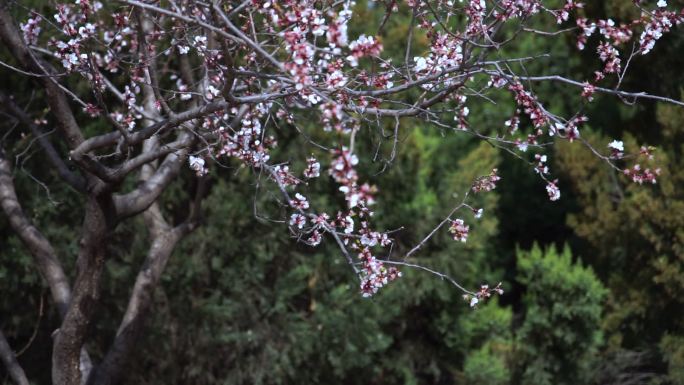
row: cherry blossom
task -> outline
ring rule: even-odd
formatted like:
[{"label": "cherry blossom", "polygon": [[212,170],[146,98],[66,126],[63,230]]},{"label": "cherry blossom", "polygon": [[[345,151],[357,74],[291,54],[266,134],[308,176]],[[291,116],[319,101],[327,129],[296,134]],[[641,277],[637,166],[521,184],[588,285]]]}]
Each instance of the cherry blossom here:
[{"label": "cherry blossom", "polygon": [[657,184],[657,177],[661,171],[659,167],[654,170],[649,169],[651,168],[642,169],[641,164],[635,164],[632,168],[628,168],[623,171],[625,175],[632,179],[632,181],[639,184],[643,184],[644,182],[653,184]]},{"label": "cherry blossom", "polygon": [[463,297],[465,301],[469,302],[470,307],[476,307],[480,302],[489,298],[494,294],[501,295],[505,294],[502,288],[502,284],[500,281],[495,287],[491,288],[487,284],[483,284],[477,292],[465,294]]},{"label": "cherry blossom", "polygon": [[453,235],[454,240],[465,243],[467,240],[469,232],[469,226],[465,224],[462,219],[456,219],[452,221],[451,220],[451,224],[449,228],[449,232]]},{"label": "cherry blossom", "polygon": [[303,214],[295,213],[291,215],[289,223],[291,227],[292,226],[299,228],[297,229],[302,229],[306,224],[306,218]]},{"label": "cherry blossom", "polygon": [[42,19],[40,15],[36,15],[36,16],[28,19],[26,23],[22,23],[20,27],[22,31],[24,39],[28,44],[37,44],[39,35],[41,31],[40,23]]},{"label": "cherry blossom", "polygon": [[608,144],[608,148],[611,149],[611,157],[616,158],[620,158],[623,156],[624,150],[624,146],[622,141],[614,140]]},{"label": "cherry blossom", "polygon": [[[392,233],[375,227],[375,209],[382,201],[382,187],[373,176],[362,176],[356,167],[370,158],[387,169],[402,144],[408,118],[427,122],[426,126],[448,129],[450,135],[464,135],[483,140],[525,161],[546,184],[546,193],[555,202],[561,194],[548,166],[547,146],[562,139],[588,148],[610,167],[620,170],[635,183],[655,183],[660,170],[646,166],[653,156],[653,150],[643,146],[637,155],[625,155],[623,142],[613,140],[608,146],[610,154],[606,157],[579,133],[588,118],[579,111],[564,117],[545,107],[555,105],[534,92],[539,81],[575,88],[578,101],[590,103],[597,94],[617,96],[630,102],[656,96],[620,88],[630,61],[657,49],[654,44],[683,21],[683,14],[662,0],[654,4],[635,2],[638,19],[590,18],[581,1],[567,0],[551,6],[539,0],[463,0],[458,2],[406,1],[415,14],[412,33],[420,32],[426,46],[419,49],[407,41],[401,60],[392,59],[382,44],[386,31],[349,36],[354,22],[354,1],[318,2],[311,0],[254,0],[237,5],[190,1],[174,4],[128,0],[109,5],[105,16],[102,3],[79,0],[56,4],[48,16],[30,10],[16,32],[41,60],[53,62],[66,86],[82,79],[88,92],[70,89],[65,105],[79,105],[79,114],[111,124],[112,131],[89,143],[109,143],[74,155],[74,164],[105,183],[116,183],[108,172],[112,165],[88,165],[85,154],[137,152],[143,140],[155,138],[162,153],[176,156],[199,177],[208,174],[210,161],[253,172],[256,179],[264,175],[283,194],[279,201],[288,210],[283,219],[294,239],[316,247],[325,239],[333,240],[360,278],[362,295],[369,297],[401,274],[378,256],[390,254]],[[539,73],[519,71],[520,63],[558,59],[543,51],[521,59],[506,56],[525,33],[549,41],[565,33],[576,36],[577,47],[594,53],[597,57],[593,80],[574,80],[553,72],[554,65],[537,66]],[[450,219],[463,209],[479,219],[486,208],[474,208],[468,195],[492,191],[503,182],[496,169],[477,171],[486,174],[470,182],[462,203],[431,234],[446,225],[456,241],[466,242],[470,229],[462,219]],[[505,119],[493,123],[497,133],[473,125],[478,103],[491,103],[490,94],[501,95]],[[340,206],[327,214],[315,206],[313,178],[321,178],[321,166],[326,168]],[[292,158],[282,159],[275,136],[302,133],[303,142],[311,145]],[[465,291],[474,306],[501,289],[483,285],[478,292]],[[359,141],[370,136],[382,138],[375,155],[363,154],[367,147]],[[532,28],[545,18],[553,20],[548,32]],[[399,3],[391,2],[388,6],[387,21],[399,12]],[[117,136],[115,146],[101,137]],[[623,162],[637,158],[628,168]]]},{"label": "cherry blossom", "polygon": [[303,173],[305,178],[310,179],[319,177],[320,173],[320,163],[313,157],[309,157],[311,158],[307,158],[307,166]]},{"label": "cherry blossom", "polygon": [[496,188],[496,184],[502,178],[498,176],[498,169],[494,168],[489,175],[481,177],[475,180],[472,187],[473,192],[477,193],[483,191],[489,192]]},{"label": "cherry blossom", "polygon": [[360,275],[360,289],[363,297],[369,297],[375,294],[379,289],[398,278],[403,274],[394,267],[386,268],[383,263],[373,256],[369,248],[365,247],[359,254],[358,257],[362,262],[362,271]]},{"label": "cherry blossom", "polygon": [[560,190],[557,186],[558,181],[554,180],[553,182],[548,182],[547,186],[546,184],[546,189],[550,200],[553,201],[560,199],[560,194],[561,196]]},{"label": "cherry blossom", "polygon": [[191,169],[194,170],[197,174],[199,176],[205,175],[207,172],[207,170],[205,166],[205,161],[203,158],[194,156],[189,156],[188,161]]},{"label": "cherry blossom", "polygon": [[309,203],[307,199],[302,195],[300,193],[296,193],[296,194],[294,199],[290,201],[290,205],[295,208],[300,209],[308,209],[309,207]]}]

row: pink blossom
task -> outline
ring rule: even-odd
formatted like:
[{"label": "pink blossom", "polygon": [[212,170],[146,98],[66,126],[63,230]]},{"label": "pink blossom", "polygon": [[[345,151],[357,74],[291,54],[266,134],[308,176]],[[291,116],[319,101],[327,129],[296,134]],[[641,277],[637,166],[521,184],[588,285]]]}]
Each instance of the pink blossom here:
[{"label": "pink blossom", "polygon": [[502,178],[498,176],[498,169],[494,168],[489,175],[477,178],[473,184],[472,188],[473,192],[477,193],[483,191],[489,192],[496,188],[496,183]]},{"label": "pink blossom", "polygon": [[306,218],[303,214],[295,213],[291,215],[290,220],[289,222],[290,226],[297,227],[298,229],[302,229],[306,224]]},{"label": "pink blossom", "polygon": [[309,203],[307,199],[302,195],[300,193],[296,193],[294,199],[290,200],[290,205],[295,208],[305,210],[309,208]]},{"label": "pink blossom", "polygon": [[313,157],[309,157],[311,158],[307,158],[307,166],[303,173],[305,178],[309,179],[319,177],[320,173],[320,163]]},{"label": "pink blossom", "polygon": [[456,219],[451,221],[451,224],[449,228],[449,232],[453,235],[454,240],[465,243],[467,240],[469,232],[469,226],[465,224],[462,219]]}]

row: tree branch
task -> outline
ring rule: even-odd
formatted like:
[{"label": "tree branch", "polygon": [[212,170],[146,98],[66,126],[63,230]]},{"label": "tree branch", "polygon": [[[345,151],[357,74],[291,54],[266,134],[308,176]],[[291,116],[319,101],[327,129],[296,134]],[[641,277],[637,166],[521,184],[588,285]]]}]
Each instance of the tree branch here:
[{"label": "tree branch", "polygon": [[[167,263],[178,241],[195,228],[199,202],[203,193],[202,182],[196,191],[196,196],[191,205],[190,213],[186,222],[173,229],[164,218],[159,205],[156,201],[150,205],[143,214],[151,239],[151,245],[148,251],[146,259],[138,274],[122,321],[119,327],[115,338],[104,359],[92,373],[87,382],[88,385],[108,385],[118,383],[124,373],[123,369],[129,357],[144,326],[145,317],[152,304],[152,296]],[[140,173],[140,180],[144,182],[155,176],[155,166],[151,163],[147,163],[142,166]],[[155,96],[150,86],[143,87],[145,109],[154,111],[153,105]],[[153,153],[159,150],[158,137],[152,137],[143,143],[143,153]],[[151,124],[148,120],[143,124]]]},{"label": "tree branch", "polygon": [[68,280],[60,262],[57,257],[54,249],[50,243],[32,223],[22,209],[15,191],[9,160],[5,156],[4,151],[0,148],[0,206],[8,219],[12,228],[29,250],[34,259],[41,274],[47,282],[53,299],[61,316],[66,313],[71,293]]},{"label": "tree branch", "polygon": [[18,385],[29,385],[29,382],[22,367],[19,364],[14,353],[11,348],[4,335],[0,329],[0,361],[2,361],[6,368],[10,376],[14,381]]},{"label": "tree branch", "polygon": [[99,288],[105,260],[106,248],[106,240],[109,232],[114,226],[115,215],[111,195],[106,192],[99,195],[89,195],[86,204],[82,235],[77,263],[78,273],[73,289],[72,299],[63,322],[55,337],[52,360],[52,379],[54,385],[78,385],[86,374],[82,372],[80,365],[80,354],[95,308],[99,301],[100,292]]}]

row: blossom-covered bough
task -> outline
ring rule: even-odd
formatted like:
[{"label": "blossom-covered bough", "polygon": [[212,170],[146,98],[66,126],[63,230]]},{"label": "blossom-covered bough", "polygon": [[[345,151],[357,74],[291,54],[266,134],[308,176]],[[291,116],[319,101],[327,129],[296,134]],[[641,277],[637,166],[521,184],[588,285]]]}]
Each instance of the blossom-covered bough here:
[{"label": "blossom-covered bough", "polygon": [[[30,78],[43,89],[44,99],[27,107],[6,88],[0,92],[1,109],[32,135],[65,184],[82,193],[86,201],[76,280],[71,285],[51,244],[31,222],[16,197],[7,154],[0,158],[0,200],[11,225],[32,253],[64,321],[55,336],[52,373],[54,384],[106,384],[115,382],[139,332],[154,289],[176,244],[198,225],[209,169],[232,159],[254,170],[255,178],[268,177],[280,191],[282,204],[290,210],[285,222],[296,239],[314,247],[327,239],[335,243],[357,276],[362,296],[370,296],[401,275],[399,267],[417,268],[444,278],[460,289],[471,306],[492,295],[503,293],[500,284],[469,291],[447,275],[408,260],[439,231],[448,231],[457,242],[467,242],[471,218],[480,218],[484,209],[470,206],[468,194],[485,194],[495,188],[500,179],[496,170],[473,181],[460,203],[415,246],[400,257],[391,258],[392,233],[372,227],[373,205],[381,196],[381,189],[359,176],[356,134],[361,130],[381,130],[386,123],[393,125],[391,153],[384,162],[387,168],[396,155],[401,118],[417,117],[439,128],[481,139],[529,164],[545,184],[549,199],[558,200],[562,193],[547,164],[546,148],[556,140],[575,141],[637,183],[655,183],[660,170],[647,168],[652,149],[644,145],[638,154],[627,154],[621,141],[612,141],[607,149],[595,147],[580,135],[587,118],[581,110],[570,116],[554,115],[533,92],[533,83],[550,82],[576,90],[577,99],[589,104],[596,93],[610,94],[629,104],[645,98],[684,106],[682,101],[620,88],[630,63],[655,49],[659,38],[684,20],[684,14],[664,2],[632,1],[641,17],[628,23],[586,19],[580,1],[549,2],[538,0],[386,0],[380,4],[387,11],[377,22],[378,36],[350,35],[356,5],[353,1],[271,0],[220,1],[210,0],[120,0],[109,3],[87,0],[53,4],[53,14],[26,8],[21,1],[0,0],[0,37],[9,62],[2,61],[3,74],[13,73]],[[146,219],[152,242],[112,347],[100,363],[94,367],[84,347],[87,329],[98,299],[108,236],[118,224],[140,214]],[[531,73],[515,70],[551,55],[542,51],[531,57],[505,57],[506,48],[530,33],[544,40],[574,35],[579,50],[595,50],[598,65],[592,79],[570,79],[554,73]],[[306,138],[312,150],[301,151],[304,170],[273,157],[276,130],[297,130],[303,116],[310,117],[313,110],[328,141],[322,144]],[[166,219],[157,199],[180,173],[182,167],[191,167],[197,178],[186,221],[174,225]],[[493,102],[492,94],[507,95],[516,112],[492,131],[469,125],[470,105]],[[332,177],[347,205],[334,212],[319,211],[309,201],[306,179]],[[401,10],[411,13],[411,20],[401,59],[384,56],[381,32],[386,22]],[[418,51],[412,43],[419,33],[431,43],[426,51]],[[83,125],[96,119],[102,132],[84,134]],[[557,30],[539,30],[537,20],[550,20]],[[133,178],[139,183],[127,190],[123,181]],[[47,137],[54,127],[59,138]],[[314,150],[327,156],[312,157]]]}]

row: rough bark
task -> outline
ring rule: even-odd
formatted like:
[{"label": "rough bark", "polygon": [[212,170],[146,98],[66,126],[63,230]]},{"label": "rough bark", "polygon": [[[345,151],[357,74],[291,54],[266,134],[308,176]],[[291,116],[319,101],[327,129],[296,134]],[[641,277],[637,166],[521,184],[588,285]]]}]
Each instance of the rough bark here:
[{"label": "rough bark", "polygon": [[125,366],[134,349],[143,329],[146,316],[152,306],[153,294],[162,273],[177,243],[182,237],[186,231],[178,228],[159,231],[152,235],[153,239],[146,259],[142,268],[138,274],[127,308],[114,340],[104,359],[92,372],[87,385],[107,385],[119,383],[125,371]]},{"label": "rough bark", "polygon": [[[145,319],[152,306],[154,290],[176,245],[184,236],[195,228],[198,200],[193,204],[187,221],[173,228],[165,219],[156,198],[163,189],[156,181],[161,175],[168,174],[169,163],[176,167],[176,163],[183,158],[175,157],[167,158],[158,169],[155,161],[141,166],[139,180],[144,188],[151,181],[161,188],[158,192],[147,192],[155,197],[144,212],[143,217],[147,226],[151,243],[147,256],[138,274],[124,315],[113,342],[102,362],[92,371],[87,385],[109,385],[119,383],[125,371],[125,367],[144,326]],[[154,105],[155,95],[153,89],[148,85],[143,85],[144,107],[151,117],[157,114]],[[143,153],[153,153],[159,150],[160,146],[158,137],[154,136],[143,142]],[[185,139],[191,141],[193,137],[180,133],[178,141]],[[146,119],[143,124],[148,127],[154,123]],[[183,151],[179,156],[184,157],[188,151]],[[198,189],[198,196],[204,193]],[[116,210],[122,210],[121,206]]]},{"label": "rough bark", "polygon": [[[54,249],[49,241],[30,220],[19,203],[14,184],[10,164],[5,155],[4,151],[0,148],[0,205],[12,228],[30,252],[40,273],[47,283],[61,319],[65,318],[71,297],[71,290],[68,279],[60,261]],[[88,352],[83,348],[80,355],[80,364],[83,373],[89,373],[92,365]]]},{"label": "rough bark", "polygon": [[108,234],[114,225],[114,211],[110,193],[104,193],[100,195],[89,195],[87,199],[77,264],[78,272],[69,306],[63,322],[55,337],[52,361],[52,376],[54,385],[80,385],[82,376],[80,365],[80,352],[85,342],[85,338],[98,302],[100,294],[100,286],[105,260]]}]

